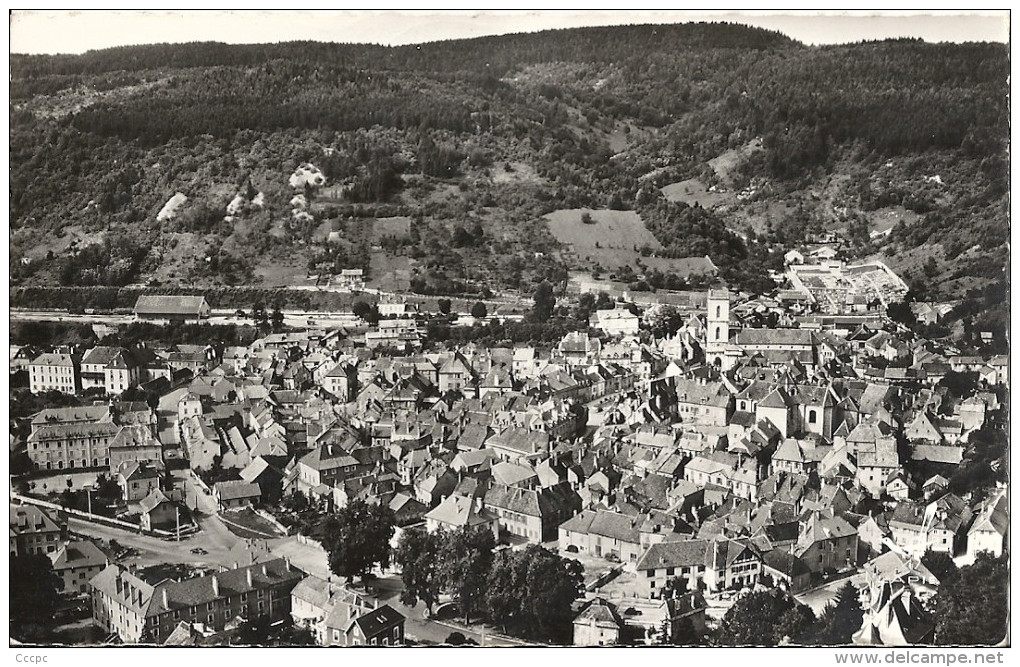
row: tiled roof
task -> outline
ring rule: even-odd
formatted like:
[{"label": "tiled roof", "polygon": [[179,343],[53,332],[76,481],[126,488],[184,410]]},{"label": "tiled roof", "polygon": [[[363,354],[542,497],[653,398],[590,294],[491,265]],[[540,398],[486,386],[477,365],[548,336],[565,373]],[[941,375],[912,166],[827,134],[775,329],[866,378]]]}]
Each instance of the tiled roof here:
[{"label": "tiled roof", "polygon": [[70,542],[54,554],[51,558],[55,570],[61,570],[71,568],[99,566],[105,566],[110,560],[93,542],[86,540]]},{"label": "tiled roof", "polygon": [[61,530],[58,525],[44,510],[32,505],[25,505],[21,506],[11,504],[10,508],[9,527],[18,534],[26,534],[38,532],[52,532]]},{"label": "tiled roof", "polygon": [[809,346],[813,343],[812,332],[807,329],[742,329],[736,333],[735,343],[739,345],[752,346],[789,345]]},{"label": "tiled roof", "polygon": [[140,503],[141,513],[146,514],[150,512],[160,505],[167,502],[172,502],[161,490],[155,489],[145,498]]},{"label": "tiled roof", "polygon": [[687,540],[676,542],[665,542],[651,545],[637,563],[636,570],[643,570],[678,567],[704,566],[711,551],[711,542],[704,540]]},{"label": "tiled roof", "polygon": [[28,437],[28,442],[36,442],[54,439],[77,438],[91,438],[114,437],[122,427],[109,422],[70,422],[61,424],[51,424],[39,427]]},{"label": "tiled roof", "polygon": [[34,415],[31,422],[33,426],[73,422],[95,422],[109,414],[109,407],[105,405],[88,406],[44,409]]},{"label": "tiled roof", "polygon": [[75,360],[71,355],[55,353],[47,353],[39,356],[30,363],[31,366],[75,366]]},{"label": "tiled roof", "polygon": [[402,614],[388,604],[371,611],[360,615],[353,621],[361,630],[366,639],[379,636],[404,622],[405,618]]},{"label": "tiled roof", "polygon": [[[230,570],[177,582],[170,581],[162,583],[154,589],[146,613],[147,617],[181,608],[196,606],[227,597],[260,590],[264,590],[282,583],[291,583],[295,585],[305,577],[305,573],[291,566],[283,559],[274,559],[250,566]],[[167,605],[163,604],[162,590],[167,592]]]},{"label": "tiled roof", "polygon": [[258,485],[240,480],[232,480],[230,481],[222,481],[215,484],[214,491],[220,500],[230,500],[257,497],[261,496],[261,491]]},{"label": "tiled roof", "polygon": [[588,532],[590,534],[613,538],[622,541],[635,544],[640,543],[640,534],[639,523],[632,517],[608,511],[598,511],[591,522]]}]

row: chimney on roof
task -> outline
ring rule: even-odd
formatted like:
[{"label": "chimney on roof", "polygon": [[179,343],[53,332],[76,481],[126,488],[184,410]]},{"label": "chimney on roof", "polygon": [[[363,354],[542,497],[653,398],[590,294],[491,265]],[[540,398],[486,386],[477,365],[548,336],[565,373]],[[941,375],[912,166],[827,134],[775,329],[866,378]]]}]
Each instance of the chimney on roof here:
[{"label": "chimney on roof", "polygon": [[215,574],[211,577],[212,583],[212,587],[213,595],[217,597],[219,596],[219,583],[218,578]]},{"label": "chimney on roof", "polygon": [[264,562],[261,567],[261,569],[263,576],[268,576],[267,566]]},{"label": "chimney on roof", "polygon": [[165,587],[161,589],[162,599],[162,603],[164,608],[169,609],[168,596],[167,590]]},{"label": "chimney on roof", "polygon": [[250,589],[253,586],[252,571],[250,567],[245,568],[247,585]]}]

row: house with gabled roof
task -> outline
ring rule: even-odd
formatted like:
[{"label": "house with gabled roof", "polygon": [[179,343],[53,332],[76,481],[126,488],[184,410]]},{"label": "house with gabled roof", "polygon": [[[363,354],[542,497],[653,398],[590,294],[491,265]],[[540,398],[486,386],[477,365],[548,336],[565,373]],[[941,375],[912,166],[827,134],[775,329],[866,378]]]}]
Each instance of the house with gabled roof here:
[{"label": "house with gabled roof", "polygon": [[90,540],[75,540],[69,542],[58,550],[49,554],[53,569],[61,584],[60,591],[66,595],[73,595],[84,594],[88,592],[88,582],[96,575],[109,565],[110,558]]},{"label": "house with gabled roof", "polygon": [[542,431],[533,431],[518,427],[510,427],[488,438],[485,442],[485,448],[492,451],[498,458],[504,461],[523,463],[538,460],[544,457],[549,449],[549,433]]},{"label": "house with gabled roof", "polygon": [[500,535],[499,518],[491,511],[485,508],[481,498],[472,498],[451,494],[430,511],[425,514],[426,525],[430,533],[439,530],[455,530],[466,527],[485,526],[492,530],[494,537],[498,540]]},{"label": "house with gabled roof", "polygon": [[895,473],[901,468],[895,440],[890,437],[882,437],[877,439],[869,446],[864,443],[859,443],[856,459],[857,463],[857,469],[856,480],[859,486],[864,489],[875,498],[881,497],[886,491],[888,482],[895,477]]},{"label": "house with gabled roof", "polygon": [[93,623],[108,633],[117,634],[125,644],[161,643],[174,631],[180,622],[199,623],[213,630],[221,630],[239,616],[251,621],[264,619],[272,624],[289,617],[291,608],[291,591],[305,575],[284,559],[272,559],[255,565],[231,569],[179,581],[168,579],[154,586],[115,564],[111,564],[90,580],[89,585],[92,602]]},{"label": "house with gabled roof", "polygon": [[804,562],[814,575],[821,575],[830,571],[837,571],[856,565],[858,553],[858,530],[839,515],[833,516],[820,511],[813,511],[807,516],[801,519],[798,537],[793,553]]},{"label": "house with gabled roof", "polygon": [[160,474],[158,469],[144,462],[134,462],[128,461],[121,464],[116,473],[116,480],[121,489],[122,498],[128,503],[135,503],[146,497],[154,490],[159,488],[160,482]]},{"label": "house with gabled roof", "polygon": [[[152,530],[156,528],[169,529],[177,526],[181,518],[179,505],[161,490],[157,488],[151,491],[149,495],[142,499],[138,504],[139,521],[143,530]],[[169,492],[179,500],[180,500],[180,492]]]},{"label": "house with gabled roof", "polygon": [[1006,488],[998,488],[976,508],[974,520],[967,533],[967,555],[973,557],[983,551],[990,552],[994,557],[998,557],[1006,550],[1009,531],[1009,516],[1008,493]]},{"label": "house with gabled roof", "polygon": [[31,393],[36,394],[53,390],[66,394],[77,394],[81,389],[80,364],[80,356],[64,353],[46,353],[38,356],[28,364],[29,374],[29,386]]},{"label": "house with gabled roof", "polygon": [[539,543],[555,539],[558,526],[580,510],[581,502],[577,494],[566,483],[540,489],[530,489],[510,486],[494,483],[484,495],[484,507],[498,518],[500,536],[511,536],[535,543]]},{"label": "house with gabled roof", "polygon": [[615,605],[600,597],[597,597],[585,604],[573,621],[573,646],[612,646],[621,643],[621,633],[624,628],[624,623]]},{"label": "house with gabled roof", "polygon": [[220,511],[245,508],[261,501],[261,490],[257,484],[242,480],[218,481],[213,488],[213,494]]},{"label": "house with gabled roof", "polygon": [[934,642],[935,623],[930,613],[925,610],[908,585],[899,583],[887,583],[868,591],[871,600],[864,610],[864,620],[861,628],[853,636],[852,641],[855,646],[908,646],[918,644],[930,644]]},{"label": "house with gabled roof", "polygon": [[159,295],[141,295],[136,302],[134,309],[135,317],[140,320],[159,321],[198,321],[210,316],[211,310],[204,297],[200,296],[172,295],[167,296]]}]

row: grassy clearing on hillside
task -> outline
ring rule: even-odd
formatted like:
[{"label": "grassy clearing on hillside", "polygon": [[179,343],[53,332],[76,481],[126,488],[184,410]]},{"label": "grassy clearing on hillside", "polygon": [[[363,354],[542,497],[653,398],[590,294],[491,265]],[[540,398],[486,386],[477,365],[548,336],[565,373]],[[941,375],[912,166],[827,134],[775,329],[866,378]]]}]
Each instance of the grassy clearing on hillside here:
[{"label": "grassy clearing on hillside", "polygon": [[[686,277],[714,273],[714,269],[702,258],[679,258],[675,259],[641,255],[641,247],[648,246],[655,252],[664,248],[645,226],[638,213],[631,211],[573,209],[561,209],[545,216],[550,230],[558,242],[570,247],[581,268],[592,269],[597,263],[604,270],[610,273],[623,266],[635,268],[639,261],[649,268]],[[580,218],[584,212],[589,213],[594,221],[591,225],[583,223]]]},{"label": "grassy clearing on hillside", "polygon": [[370,267],[369,278],[366,283],[368,287],[385,291],[406,291],[410,289],[410,282],[411,272],[414,262],[411,258],[404,256],[393,256],[381,251],[372,251],[370,258]]},{"label": "grassy clearing on hillside", "polygon": [[919,219],[919,215],[913,211],[908,210],[901,206],[896,206],[876,210],[866,214],[869,222],[869,231],[874,233],[887,231],[895,227],[897,223],[902,222],[907,225],[911,225]]},{"label": "grassy clearing on hillside", "polygon": [[[523,183],[536,184],[543,182],[543,180],[537,173],[534,168],[522,162],[512,162],[510,163],[499,163],[495,164],[490,168],[491,180],[493,184]],[[505,168],[506,164],[510,164],[512,170],[508,172]]]},{"label": "grassy clearing on hillside", "polygon": [[307,277],[307,255],[295,248],[292,255],[286,260],[277,259],[271,262],[262,262],[254,270],[256,276],[261,277],[261,285],[268,288],[275,287],[283,287],[309,284]]},{"label": "grassy clearing on hillside", "polygon": [[410,216],[393,216],[395,217],[379,218],[374,219],[372,226],[372,240],[376,242],[385,237],[389,236],[401,239],[407,239],[410,235],[410,230],[412,222]]},{"label": "grassy clearing on hillside", "polygon": [[731,192],[709,191],[707,186],[700,179],[688,179],[683,181],[667,185],[662,188],[663,195],[670,201],[679,201],[692,206],[698,204],[705,208],[710,208],[731,203],[735,200],[735,195]]},{"label": "grassy clearing on hillside", "polygon": [[[599,263],[608,268],[613,268],[624,265],[633,265],[640,256],[638,250],[646,245],[656,250],[663,248],[647,229],[638,214],[632,211],[593,210],[581,209],[561,209],[545,216],[550,230],[558,242],[570,246],[577,258],[583,262]],[[582,223],[582,215],[587,212],[594,222],[590,224]]]},{"label": "grassy clearing on hillside", "polygon": [[732,184],[730,176],[733,170],[751,155],[763,149],[761,139],[756,139],[738,148],[728,150],[707,162],[721,181],[719,189],[710,190],[708,185],[699,179],[694,178],[666,185],[662,189],[664,196],[671,201],[680,201],[692,206],[697,203],[705,208],[712,208],[736,202],[735,193],[730,190]]},{"label": "grassy clearing on hillside", "polygon": [[748,157],[756,152],[763,150],[761,139],[755,139],[750,142],[738,148],[728,150],[708,162],[709,165],[715,172],[720,179],[727,180],[731,172],[742,162]]}]

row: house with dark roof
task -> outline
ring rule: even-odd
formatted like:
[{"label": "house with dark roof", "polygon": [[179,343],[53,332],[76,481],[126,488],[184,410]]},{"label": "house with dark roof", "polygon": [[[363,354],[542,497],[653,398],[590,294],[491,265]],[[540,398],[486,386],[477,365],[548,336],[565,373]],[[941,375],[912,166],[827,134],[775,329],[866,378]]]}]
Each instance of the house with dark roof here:
[{"label": "house with dark roof", "polygon": [[856,565],[858,552],[858,536],[857,529],[840,516],[829,516],[819,511],[815,511],[801,520],[800,528],[796,545],[793,550],[794,555],[806,564],[813,574],[820,575],[829,571],[837,571]]},{"label": "house with dark roof", "polygon": [[627,515],[607,510],[584,510],[561,524],[558,529],[560,550],[591,554],[597,557],[610,557],[611,554],[624,562],[636,563],[643,552],[641,529],[643,517]]},{"label": "house with dark roof", "polygon": [[536,543],[555,539],[558,526],[571,517],[580,509],[581,504],[579,496],[565,483],[540,489],[533,489],[494,484],[489,488],[484,497],[484,507],[498,518],[501,536],[512,536]]},{"label": "house with dark roof", "polygon": [[677,577],[686,580],[688,590],[696,590],[704,579],[706,570],[710,563],[713,546],[713,542],[699,539],[652,544],[636,563],[639,585],[646,588],[648,597],[657,597],[668,582]]},{"label": "house with dark roof", "polygon": [[213,488],[213,495],[221,511],[244,508],[260,502],[261,498],[261,490],[257,484],[242,480],[218,481]]},{"label": "house with dark roof", "polygon": [[179,322],[196,321],[210,317],[211,309],[203,296],[167,295],[143,295],[138,297],[134,310],[135,317],[140,320],[157,321],[175,321]]},{"label": "house with dark roof", "polygon": [[54,571],[61,582],[61,590],[64,594],[75,595],[88,593],[88,582],[109,564],[109,557],[92,542],[87,540],[69,542],[57,551],[48,554],[53,566]]},{"label": "house with dark roof", "polygon": [[147,496],[154,490],[159,488],[159,471],[154,467],[145,463],[131,462],[125,462],[118,468],[116,480],[121,489],[122,497],[127,503],[134,503],[140,501]]},{"label": "house with dark roof", "polygon": [[762,571],[762,558],[747,540],[731,540],[721,536],[710,539],[688,540],[680,542],[664,542],[652,545],[636,564],[637,576],[644,586],[647,581],[650,597],[656,597],[667,582],[674,577],[686,578],[687,590],[696,591],[703,585],[709,591],[723,591],[727,588],[754,585]]},{"label": "house with dark roof", "polygon": [[624,627],[624,623],[619,614],[616,605],[600,597],[596,597],[587,603],[573,620],[573,646],[612,646],[620,643],[621,633]]},{"label": "house with dark roof", "polygon": [[770,576],[777,584],[785,586],[790,592],[795,593],[805,590],[810,586],[812,573],[804,561],[789,551],[776,548],[765,552],[762,557],[762,574]]},{"label": "house with dark roof", "polygon": [[33,505],[18,505],[10,504],[9,524],[11,543],[11,555],[49,554],[57,551],[66,539],[66,523],[56,521],[44,510]]},{"label": "house with dark roof", "polygon": [[[141,527],[145,530],[152,530],[156,528],[167,529],[174,529],[180,520],[180,505],[172,500],[161,490],[156,488],[138,504],[138,508]],[[170,493],[180,500],[179,494]]]},{"label": "house with dark roof", "polygon": [[[393,646],[402,644],[404,640],[404,627],[406,618],[397,610],[387,604],[357,615],[350,619],[342,630],[343,646]],[[332,628],[329,621],[326,627],[334,631],[340,628]]]},{"label": "house with dark roof", "polygon": [[284,559],[273,559],[254,565],[232,569],[180,581],[169,579],[154,586],[115,564],[110,565],[89,581],[94,624],[106,632],[117,635],[126,644],[150,643],[161,644],[183,622],[201,624],[212,631],[220,631],[240,617],[252,622],[264,619],[272,624],[287,618],[291,610],[291,591],[306,575]]}]

